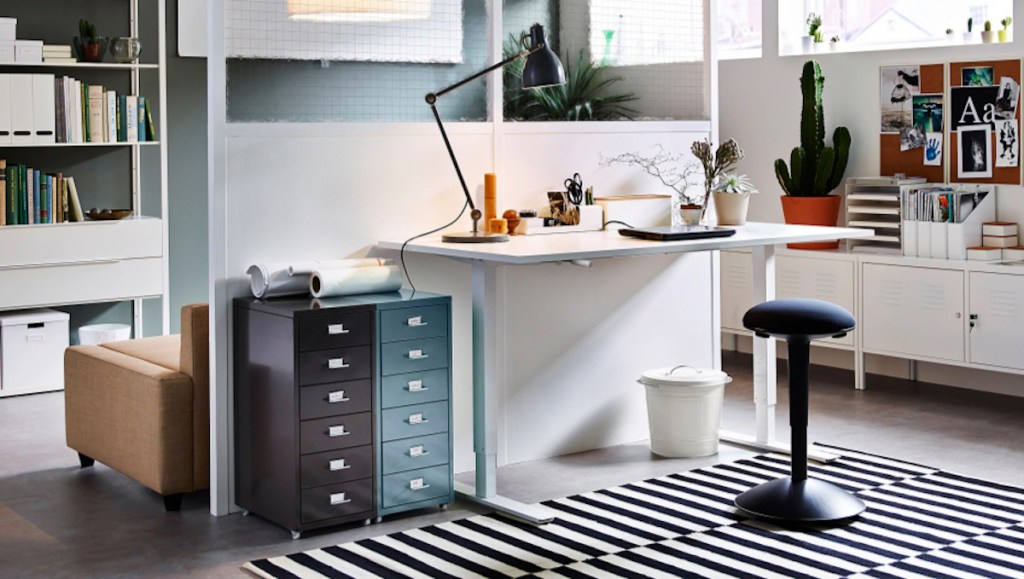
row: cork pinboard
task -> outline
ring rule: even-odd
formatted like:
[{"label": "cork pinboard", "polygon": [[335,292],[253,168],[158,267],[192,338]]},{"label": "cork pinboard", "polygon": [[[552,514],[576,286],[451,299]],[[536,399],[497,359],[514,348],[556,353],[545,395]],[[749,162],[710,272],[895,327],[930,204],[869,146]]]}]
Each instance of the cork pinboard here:
[{"label": "cork pinboard", "polygon": [[[1021,59],[1008,60],[950,63],[950,90],[947,99],[949,113],[946,117],[949,119],[947,131],[949,135],[947,149],[950,162],[950,182],[983,183],[1021,185],[1021,171],[1019,138],[1020,118],[1021,114],[1019,101],[1014,112],[1014,118],[1018,143],[1018,158],[1014,167],[998,167],[993,157],[988,161],[992,166],[992,177],[965,178],[960,175],[959,142],[959,134],[953,128],[956,123],[953,116],[957,114],[953,106],[953,88],[963,86],[963,69],[992,67],[991,82],[995,84],[997,89],[1001,78],[1006,77],[1012,78],[1019,88],[1021,80]],[[991,143],[990,158],[996,155],[999,136],[994,129],[990,138]],[[990,118],[988,113],[980,104],[977,108],[978,114]]]},{"label": "cork pinboard", "polygon": [[[899,133],[882,132],[880,136],[880,175],[889,176],[902,173],[909,177],[924,177],[930,182],[945,182],[945,154],[938,165],[925,165],[925,156],[923,148],[917,148],[901,152],[901,137]],[[920,83],[920,94],[924,95],[928,94],[945,95],[944,64],[939,64],[919,65]]]}]

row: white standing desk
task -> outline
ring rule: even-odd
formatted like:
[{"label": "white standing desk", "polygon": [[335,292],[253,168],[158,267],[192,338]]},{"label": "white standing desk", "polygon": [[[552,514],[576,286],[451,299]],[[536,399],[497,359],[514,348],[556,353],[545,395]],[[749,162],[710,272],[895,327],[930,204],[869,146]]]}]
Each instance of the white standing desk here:
[{"label": "white standing desk", "polygon": [[[497,281],[497,268],[501,266],[583,261],[618,257],[708,251],[749,247],[753,249],[753,300],[755,304],[774,299],[775,293],[774,245],[872,236],[871,230],[762,223],[748,223],[730,237],[668,242],[647,241],[624,237],[613,231],[526,236],[516,236],[506,243],[476,244],[443,243],[439,236],[415,241],[405,246],[408,252],[437,255],[468,262],[472,265],[474,448],[476,459],[475,485],[456,483],[456,491],[463,497],[519,519],[538,524],[552,520],[554,514],[543,506],[524,504],[497,494],[497,435],[498,393],[503,390],[499,368],[503,337],[498,318],[504,299],[502,287]],[[729,432],[722,432],[723,440],[767,450],[788,452],[788,445],[775,441],[776,371],[776,348],[773,340],[754,338],[754,393],[756,412],[755,432],[753,436]],[[384,249],[400,250],[403,241],[384,241],[378,245]],[[829,459],[821,453],[811,453],[814,458]]]}]

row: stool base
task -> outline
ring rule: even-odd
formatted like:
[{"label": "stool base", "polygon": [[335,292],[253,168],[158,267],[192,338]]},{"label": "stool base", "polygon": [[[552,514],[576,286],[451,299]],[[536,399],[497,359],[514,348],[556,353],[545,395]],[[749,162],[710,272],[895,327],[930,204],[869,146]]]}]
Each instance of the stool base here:
[{"label": "stool base", "polygon": [[855,517],[865,510],[866,506],[862,500],[833,484],[815,479],[793,481],[791,477],[785,477],[762,484],[739,495],[735,500],[735,506],[754,517],[789,522],[823,522],[838,521]]}]

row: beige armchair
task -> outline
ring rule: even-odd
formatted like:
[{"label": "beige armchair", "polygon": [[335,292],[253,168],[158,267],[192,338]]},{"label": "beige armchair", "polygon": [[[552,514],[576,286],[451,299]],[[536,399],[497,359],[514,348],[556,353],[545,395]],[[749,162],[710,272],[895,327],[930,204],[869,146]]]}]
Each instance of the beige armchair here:
[{"label": "beige armchair", "polygon": [[99,346],[75,346],[67,349],[65,355],[65,405],[67,446],[78,452],[82,468],[92,466],[96,460],[126,475],[162,495],[168,511],[179,511],[183,493],[209,488],[209,420],[208,305],[195,303],[181,309],[181,334],[103,344]]}]

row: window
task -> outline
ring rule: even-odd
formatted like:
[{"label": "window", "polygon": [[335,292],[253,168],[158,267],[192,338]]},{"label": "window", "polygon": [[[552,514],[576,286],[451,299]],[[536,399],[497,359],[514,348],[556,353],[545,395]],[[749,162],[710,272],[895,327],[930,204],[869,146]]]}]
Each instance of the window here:
[{"label": "window", "polygon": [[716,23],[718,58],[722,60],[746,58],[759,58],[762,54],[762,0],[723,0],[718,3]]},{"label": "window", "polygon": [[605,66],[632,66],[674,63],[701,62],[704,58],[704,0],[690,0],[634,2],[624,2],[620,0],[590,0],[590,45],[592,57],[595,63]]},{"label": "window", "polygon": [[[1013,13],[1012,0],[806,0],[779,3],[779,54],[802,54],[806,52],[802,38],[807,35],[807,18],[810,13],[820,14],[822,21],[822,36],[826,45],[832,37],[838,37],[841,49],[845,51],[874,50],[908,48],[962,42],[968,19],[973,17],[975,33],[982,30],[985,20],[991,20],[994,30],[1000,28],[999,21]],[[946,29],[954,30],[953,40],[946,37]]]}]

